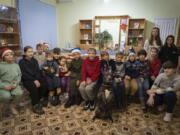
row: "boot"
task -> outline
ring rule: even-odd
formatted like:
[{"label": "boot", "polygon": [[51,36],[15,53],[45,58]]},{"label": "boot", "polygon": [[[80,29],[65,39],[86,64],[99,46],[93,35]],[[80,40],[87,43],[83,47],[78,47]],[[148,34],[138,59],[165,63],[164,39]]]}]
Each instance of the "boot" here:
[{"label": "boot", "polygon": [[32,109],[33,112],[39,115],[41,115],[45,113],[44,110],[43,110],[41,105],[39,104],[37,104],[33,106]]},{"label": "boot", "polygon": [[69,100],[65,103],[64,107],[67,108],[68,108],[73,105],[73,104],[72,100],[68,99]]},{"label": "boot", "polygon": [[44,97],[40,99],[40,103],[42,106],[43,107],[47,107],[48,105],[48,98],[46,97]]}]

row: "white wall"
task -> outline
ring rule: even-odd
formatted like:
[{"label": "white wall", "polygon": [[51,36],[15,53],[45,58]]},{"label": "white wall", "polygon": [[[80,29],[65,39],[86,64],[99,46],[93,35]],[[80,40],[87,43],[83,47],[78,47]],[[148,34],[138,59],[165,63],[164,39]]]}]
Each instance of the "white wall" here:
[{"label": "white wall", "polygon": [[70,3],[61,3],[57,5],[57,27],[58,45],[61,47],[65,46],[67,42],[75,42],[77,45],[79,38],[79,34],[78,21],[81,19],[93,19],[95,15],[96,16],[118,15],[129,15],[133,18],[143,18],[147,19],[147,29],[146,34],[148,37],[153,26],[154,18],[162,17],[163,18],[172,17],[176,17],[180,19],[180,0],[109,0],[109,2],[104,4],[104,0],[73,0],[76,2]]}]

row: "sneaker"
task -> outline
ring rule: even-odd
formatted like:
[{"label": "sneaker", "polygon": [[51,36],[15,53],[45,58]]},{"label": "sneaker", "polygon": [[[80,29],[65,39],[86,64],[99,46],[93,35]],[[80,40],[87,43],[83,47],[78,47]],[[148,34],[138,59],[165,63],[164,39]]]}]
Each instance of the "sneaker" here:
[{"label": "sneaker", "polygon": [[95,110],[95,102],[94,101],[90,101],[90,109],[91,111]]},{"label": "sneaker", "polygon": [[41,98],[40,103],[43,107],[47,107],[48,105],[48,98]]},{"label": "sneaker", "polygon": [[43,110],[41,105],[39,104],[37,104],[33,106],[32,109],[33,112],[39,115],[41,115],[45,113],[44,110]]},{"label": "sneaker", "polygon": [[52,96],[54,97],[50,97],[50,99],[49,99],[51,104],[54,106],[58,106],[56,105],[60,104],[61,100],[60,102],[59,96]]},{"label": "sneaker", "polygon": [[164,121],[169,122],[172,120],[172,113],[167,113],[167,111],[163,119]]},{"label": "sneaker", "polygon": [[90,106],[90,102],[88,100],[87,102],[86,100],[85,105],[83,109],[84,110],[88,110]]},{"label": "sneaker", "polygon": [[68,108],[73,105],[73,104],[71,100],[69,100],[65,103],[64,108]]}]

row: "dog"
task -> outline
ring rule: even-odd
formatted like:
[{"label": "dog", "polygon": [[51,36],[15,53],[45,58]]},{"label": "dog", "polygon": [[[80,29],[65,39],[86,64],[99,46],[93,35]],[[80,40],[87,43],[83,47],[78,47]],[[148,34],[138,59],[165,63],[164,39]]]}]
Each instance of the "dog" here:
[{"label": "dog", "polygon": [[95,114],[93,118],[93,122],[96,118],[103,119],[108,119],[112,121],[110,122],[113,122],[112,115],[112,108],[114,100],[114,95],[112,87],[112,82],[113,78],[112,71],[113,70],[109,69],[106,71],[102,71],[103,76],[103,80],[98,93],[97,96],[97,106],[95,110]]}]

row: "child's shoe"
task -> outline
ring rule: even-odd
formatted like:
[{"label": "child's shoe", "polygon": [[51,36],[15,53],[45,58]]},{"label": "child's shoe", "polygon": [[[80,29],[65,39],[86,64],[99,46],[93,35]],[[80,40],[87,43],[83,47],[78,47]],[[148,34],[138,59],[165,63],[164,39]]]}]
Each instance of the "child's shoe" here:
[{"label": "child's shoe", "polygon": [[169,122],[172,120],[172,113],[167,113],[167,111],[163,119],[164,121]]},{"label": "child's shoe", "polygon": [[88,110],[90,106],[90,101],[85,101],[85,105],[83,109],[84,110]]},{"label": "child's shoe", "polygon": [[39,104],[37,104],[33,106],[32,109],[33,112],[39,115],[41,115],[45,113],[44,110],[43,110],[41,105]]},{"label": "child's shoe", "polygon": [[90,109],[91,111],[95,110],[95,102],[94,101],[90,101]]}]

